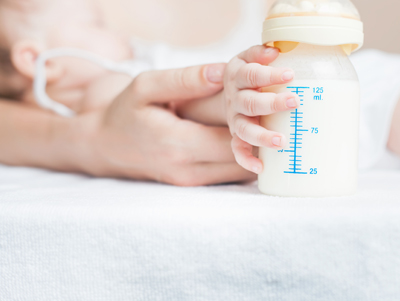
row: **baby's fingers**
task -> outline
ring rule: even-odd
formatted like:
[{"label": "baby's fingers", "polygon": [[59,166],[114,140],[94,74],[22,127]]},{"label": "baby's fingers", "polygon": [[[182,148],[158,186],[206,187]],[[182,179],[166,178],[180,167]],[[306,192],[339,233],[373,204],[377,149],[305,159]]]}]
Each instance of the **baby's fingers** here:
[{"label": "baby's fingers", "polygon": [[243,66],[239,70],[236,77],[236,87],[239,89],[257,89],[274,85],[282,84],[290,82],[294,77],[294,73],[292,69],[286,68],[277,68],[266,66],[261,65],[256,63],[251,63]]},{"label": "baby's fingers", "polygon": [[254,146],[261,147],[267,147],[271,148],[280,149],[284,147],[286,140],[284,136],[278,133],[270,131],[260,126],[257,118],[252,118],[239,114],[234,117],[233,122],[233,134],[235,134],[242,140]]},{"label": "baby's fingers", "polygon": [[258,46],[254,46],[238,55],[238,58],[246,62],[247,63],[258,63],[262,65],[267,65],[274,61],[279,55],[279,50],[276,48],[269,47],[262,45],[256,45]]},{"label": "baby's fingers", "polygon": [[297,94],[289,93],[282,93],[278,94],[272,93],[262,93],[252,90],[243,90],[238,92],[237,101],[233,101],[233,106],[235,111],[244,115],[249,116],[263,116],[272,114],[281,111],[292,110],[300,106],[300,100]]},{"label": "baby's fingers", "polygon": [[257,174],[261,173],[263,168],[262,161],[254,156],[252,152],[253,147],[249,144],[241,139],[236,135],[234,135],[232,141],[232,150],[234,154],[236,160],[239,165],[248,170]]}]

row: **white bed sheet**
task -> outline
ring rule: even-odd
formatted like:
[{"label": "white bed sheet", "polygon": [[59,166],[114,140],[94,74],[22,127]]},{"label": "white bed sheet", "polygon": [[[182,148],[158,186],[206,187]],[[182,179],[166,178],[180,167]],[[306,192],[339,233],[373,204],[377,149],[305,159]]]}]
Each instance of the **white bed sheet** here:
[{"label": "white bed sheet", "polygon": [[77,175],[64,174],[35,169],[0,166],[0,301],[64,301],[193,300],[239,300],[352,301],[363,300],[396,301],[400,299],[400,171],[374,171],[360,175],[360,188],[357,195],[343,198],[303,199],[269,197],[259,194],[255,185],[226,185],[196,188],[181,188],[158,184],[107,179],[98,179]]}]

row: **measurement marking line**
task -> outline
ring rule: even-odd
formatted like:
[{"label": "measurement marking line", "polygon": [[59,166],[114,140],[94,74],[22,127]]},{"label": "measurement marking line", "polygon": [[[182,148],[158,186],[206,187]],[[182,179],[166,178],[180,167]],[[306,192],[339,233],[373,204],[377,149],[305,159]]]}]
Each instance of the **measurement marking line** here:
[{"label": "measurement marking line", "polygon": [[[290,146],[290,150],[285,150],[285,152],[293,153],[289,157],[289,167],[291,166],[293,167],[288,169],[291,171],[286,171],[283,173],[292,174],[308,174],[305,172],[301,172],[302,168],[301,159],[303,157],[298,155],[298,150],[302,149],[301,145],[303,144],[302,141],[303,132],[308,132],[308,129],[303,129],[304,117],[304,112],[300,112],[298,108],[290,113],[290,122],[289,126],[294,128],[294,133],[290,133],[291,139]],[[300,99],[300,105],[303,106],[305,102],[304,100],[305,94],[307,89],[310,89],[310,87],[287,87],[292,93],[296,93]]]},{"label": "measurement marking line", "polygon": [[[294,166],[296,166],[297,154],[297,149],[296,145],[297,139],[297,123],[298,109],[296,109],[295,120],[295,134],[294,151]],[[296,169],[293,170],[296,171]],[[297,91],[296,93],[298,93]]]}]

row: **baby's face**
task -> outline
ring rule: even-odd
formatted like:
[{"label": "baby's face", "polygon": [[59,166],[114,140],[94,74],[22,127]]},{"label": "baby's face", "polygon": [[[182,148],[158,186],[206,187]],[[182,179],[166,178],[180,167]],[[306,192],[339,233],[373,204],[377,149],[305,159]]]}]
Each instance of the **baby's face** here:
[{"label": "baby's face", "polygon": [[41,0],[49,3],[48,8],[44,10],[43,18],[45,18],[48,27],[47,32],[47,38],[48,48],[65,47],[72,47],[84,49],[90,51],[107,58],[115,60],[127,59],[130,53],[126,40],[107,30],[104,26],[103,18],[95,0]]},{"label": "baby's face", "polygon": [[[104,26],[101,14],[96,5],[95,1],[89,0],[7,0],[10,1],[20,1],[24,4],[14,11],[19,16],[16,19],[12,12],[6,16],[19,20],[29,20],[31,27],[36,31],[29,35],[44,39],[45,49],[50,49],[62,47],[78,48],[92,52],[109,59],[117,61],[129,59],[133,56],[127,39],[120,36],[107,30]],[[57,100],[57,98],[64,98],[65,94],[78,96],[83,94],[90,83],[102,76],[107,72],[91,63],[74,58],[58,58],[53,60],[63,71],[63,76],[56,82],[51,84],[49,91],[50,96]],[[29,90],[26,97],[31,98],[33,92]],[[13,41],[14,37],[11,36],[8,38]]]}]

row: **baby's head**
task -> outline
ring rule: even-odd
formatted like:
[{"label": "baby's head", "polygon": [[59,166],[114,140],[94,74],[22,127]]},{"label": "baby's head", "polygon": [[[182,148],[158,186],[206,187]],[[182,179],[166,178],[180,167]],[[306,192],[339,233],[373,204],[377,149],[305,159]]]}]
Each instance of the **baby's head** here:
[{"label": "baby's head", "polygon": [[[80,48],[116,61],[127,59],[132,55],[127,41],[105,29],[100,11],[93,0],[0,0],[0,97],[16,99],[23,99],[32,95],[32,83],[35,73],[35,61],[39,54],[45,50],[62,47]],[[53,90],[78,90],[86,85],[93,79],[102,75],[104,71],[90,63],[71,58],[57,58],[48,61],[46,67],[47,81]]]}]

